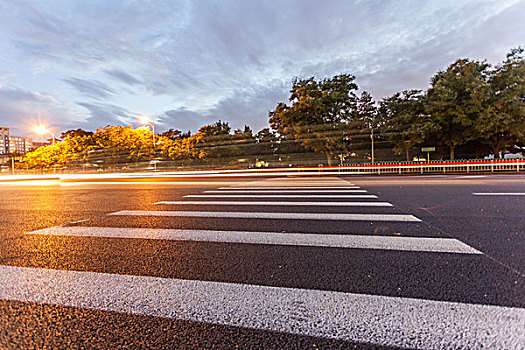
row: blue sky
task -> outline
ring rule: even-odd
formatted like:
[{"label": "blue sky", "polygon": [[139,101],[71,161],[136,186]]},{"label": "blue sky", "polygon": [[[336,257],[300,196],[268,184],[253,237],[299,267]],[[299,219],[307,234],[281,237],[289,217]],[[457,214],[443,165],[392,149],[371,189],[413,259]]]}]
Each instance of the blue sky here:
[{"label": "blue sky", "polygon": [[294,77],[328,77],[342,73],[354,74],[361,90],[368,90],[377,100],[400,90],[427,87],[431,76],[460,57],[488,60],[493,63],[500,62],[511,48],[525,45],[525,0],[441,0],[437,1],[339,0],[212,1],[58,0],[39,1],[23,0],[0,0],[0,125],[14,128],[13,133],[31,135],[31,126],[40,120],[57,132],[73,128],[93,129],[110,124],[137,125],[137,115],[146,114],[156,121],[157,131],[172,128],[195,131],[200,126],[220,119],[229,122],[235,129],[249,123],[256,131],[267,126],[268,113],[278,102],[286,100]]}]

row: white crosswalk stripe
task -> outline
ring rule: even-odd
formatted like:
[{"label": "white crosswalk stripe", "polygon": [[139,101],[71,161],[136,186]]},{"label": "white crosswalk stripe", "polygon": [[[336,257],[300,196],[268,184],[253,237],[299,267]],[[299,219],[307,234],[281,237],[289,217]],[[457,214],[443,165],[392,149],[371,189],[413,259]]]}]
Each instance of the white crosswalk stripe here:
[{"label": "white crosswalk stripe", "polygon": [[268,190],[258,190],[260,189],[254,190],[208,190],[203,193],[250,193],[254,194],[265,193],[338,193],[336,194],[343,193],[366,193],[367,191],[362,189],[348,190],[329,190],[325,189],[321,190],[315,189],[306,190],[286,189],[282,189]]},{"label": "white crosswalk stripe", "polygon": [[274,194],[266,194],[262,195],[258,194],[240,194],[242,195],[234,194],[197,194],[193,195],[185,195],[184,198],[321,198],[328,199],[326,198],[337,199],[345,198],[350,199],[356,199],[358,198],[363,199],[365,198],[374,199],[378,197],[375,195],[356,194],[348,195],[344,194],[330,195],[315,195],[293,194],[288,195]]},{"label": "white crosswalk stripe", "polygon": [[249,187],[245,186],[243,187],[221,187],[217,189],[222,190],[251,190],[255,191],[260,190],[287,190],[291,189],[306,190],[337,189],[341,190],[350,189],[359,189],[359,186],[255,186]]},{"label": "white crosswalk stripe", "polygon": [[480,196],[525,196],[525,192],[520,193],[518,192],[512,192],[508,193],[473,193],[473,195]]},{"label": "white crosswalk stripe", "polygon": [[312,234],[265,232],[250,232],[228,231],[168,229],[130,228],[100,227],[81,227],[77,226],[67,227],[58,226],[30,232],[27,234],[40,235],[57,235],[68,236],[149,239],[180,240],[215,242],[266,244],[347,248],[376,249],[456,253],[471,254],[481,254],[480,252],[465,244],[455,239],[445,238],[403,237],[348,235]]},{"label": "white crosswalk stripe", "polygon": [[121,210],[107,215],[132,216],[149,216],[182,217],[196,217],[219,218],[242,218],[265,219],[305,220],[332,220],[355,221],[389,221],[412,222],[420,222],[421,220],[412,215],[398,214],[350,214],[328,213],[282,213],[260,212],[224,212],[212,211],[208,212],[194,211],[150,211],[128,210]]},{"label": "white crosswalk stripe", "polygon": [[160,202],[153,203],[157,205],[195,205],[202,206],[200,205],[233,206],[244,206],[248,205],[257,206],[317,206],[321,207],[325,206],[332,207],[392,207],[392,204],[387,202],[310,202],[288,201],[282,201],[276,202],[272,201],[268,202],[260,201],[160,201]]},{"label": "white crosswalk stripe", "polygon": [[477,305],[419,299],[336,292],[193,280],[186,280],[89,272],[83,272],[7,266],[0,266],[0,299],[34,302],[143,315],[172,318],[233,326],[372,343],[376,344],[420,348],[436,348],[442,345],[451,348],[484,348],[503,349],[525,343],[525,333],[509,331],[523,329],[525,320],[525,309],[483,305]]}]

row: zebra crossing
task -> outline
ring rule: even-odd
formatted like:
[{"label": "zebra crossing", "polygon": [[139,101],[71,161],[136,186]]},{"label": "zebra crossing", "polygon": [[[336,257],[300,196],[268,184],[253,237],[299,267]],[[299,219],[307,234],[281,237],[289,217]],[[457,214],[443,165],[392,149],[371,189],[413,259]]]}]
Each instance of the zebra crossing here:
[{"label": "zebra crossing", "polygon": [[[28,232],[31,236],[54,236],[186,242],[224,244],[232,260],[242,257],[244,249],[257,247],[260,255],[255,262],[275,270],[273,259],[282,263],[270,276],[259,277],[263,272],[251,271],[253,279],[267,282],[254,284],[246,275],[251,267],[232,263],[233,267],[245,270],[227,280],[212,270],[205,278],[166,277],[102,272],[61,270],[0,265],[0,299],[24,301],[169,318],[261,330],[273,331],[379,345],[418,348],[516,348],[525,343],[525,336],[514,330],[525,328],[525,310],[503,302],[482,302],[488,288],[471,295],[462,291],[462,281],[473,284],[470,274],[482,273],[484,264],[490,263],[481,252],[460,241],[432,231],[416,216],[400,212],[391,204],[340,178],[279,178],[257,181],[184,195],[181,200],[169,198],[151,203],[151,210],[121,210],[109,213],[103,222],[87,221]],[[453,267],[459,271],[448,280],[431,280],[432,268],[440,264]],[[404,267],[415,262],[425,266],[419,275],[404,275]],[[138,227],[131,221],[144,218],[160,220],[158,227]],[[437,285],[453,295],[447,299]],[[126,227],[114,226],[130,221]],[[283,230],[269,230],[277,226]],[[220,264],[229,264],[227,258]],[[271,279],[277,274],[280,280]]]}]

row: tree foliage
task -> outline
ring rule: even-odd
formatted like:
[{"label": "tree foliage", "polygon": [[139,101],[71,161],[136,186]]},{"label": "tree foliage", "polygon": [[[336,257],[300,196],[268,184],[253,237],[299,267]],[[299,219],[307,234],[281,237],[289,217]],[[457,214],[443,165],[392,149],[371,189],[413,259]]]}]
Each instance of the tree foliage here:
[{"label": "tree foliage", "polygon": [[273,111],[269,112],[270,124],[274,130],[284,137],[291,136],[303,146],[316,152],[321,152],[325,154],[328,164],[332,164],[331,154],[341,149],[346,131],[350,125],[357,101],[355,93],[357,86],[354,81],[356,77],[346,74],[342,74],[329,79],[324,79],[317,81],[312,77],[307,79],[296,79],[293,83],[290,99],[291,105],[279,103]]}]

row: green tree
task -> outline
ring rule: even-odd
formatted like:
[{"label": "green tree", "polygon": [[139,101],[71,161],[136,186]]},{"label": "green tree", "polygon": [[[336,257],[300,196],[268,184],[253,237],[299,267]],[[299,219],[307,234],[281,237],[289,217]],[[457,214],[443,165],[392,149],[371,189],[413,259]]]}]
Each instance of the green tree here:
[{"label": "green tree", "polygon": [[501,150],[508,146],[513,146],[517,143],[525,141],[525,66],[524,51],[521,47],[510,51],[505,60],[492,71],[489,78],[490,90],[490,98],[488,107],[481,117],[476,126],[476,131],[482,141],[490,147],[495,157],[499,158]]},{"label": "green tree", "polygon": [[180,130],[172,129],[172,128],[160,134],[160,136],[166,137],[172,140],[175,140],[181,137],[182,134]]},{"label": "green tree", "polygon": [[363,126],[369,129],[376,127],[377,117],[377,108],[375,103],[371,95],[367,92],[363,91],[357,102],[356,109],[356,120],[360,121]]},{"label": "green tree", "polygon": [[390,97],[383,99],[380,103],[377,122],[379,128],[380,136],[389,140],[393,146],[394,153],[399,154],[405,153],[406,161],[410,161],[410,149],[417,145],[421,144],[424,140],[433,130],[433,124],[430,123],[429,116],[425,114],[425,97],[421,90],[408,90],[396,93]]},{"label": "green tree", "polygon": [[306,79],[296,79],[293,84],[289,100],[291,103],[290,107],[284,103],[279,103],[274,110],[269,112],[270,126],[283,137],[296,140],[304,147],[324,154],[329,165],[332,164],[333,153],[337,153],[341,149],[348,123],[352,118],[352,114],[355,109],[357,99],[355,93],[357,86],[354,82],[355,77],[347,74],[341,74],[329,79],[323,79],[317,82],[313,77]]},{"label": "green tree", "polygon": [[[365,158],[369,156],[371,152],[371,143],[373,135],[377,128],[377,106],[369,92],[363,91],[357,100],[356,109],[355,108],[353,119],[349,122],[347,134],[345,138],[344,148],[341,153],[346,153],[351,150],[355,157],[356,156],[363,158]],[[375,140],[377,137],[377,132],[374,138]]]},{"label": "green tree", "polygon": [[490,86],[487,80],[489,66],[486,62],[473,61],[466,59],[459,59],[444,71],[438,73],[431,79],[431,88],[427,91],[428,105],[428,112],[431,116],[430,120],[433,124],[433,130],[439,138],[450,148],[450,159],[454,159],[454,149],[458,146],[464,145],[470,140],[476,139],[477,135],[476,126],[479,122],[481,115],[486,112],[490,96]]},{"label": "green tree", "polygon": [[60,139],[64,140],[65,139],[68,137],[72,137],[70,138],[77,137],[81,137],[92,136],[93,134],[93,132],[84,130],[79,128],[80,129],[71,129],[66,131],[62,133]]}]

